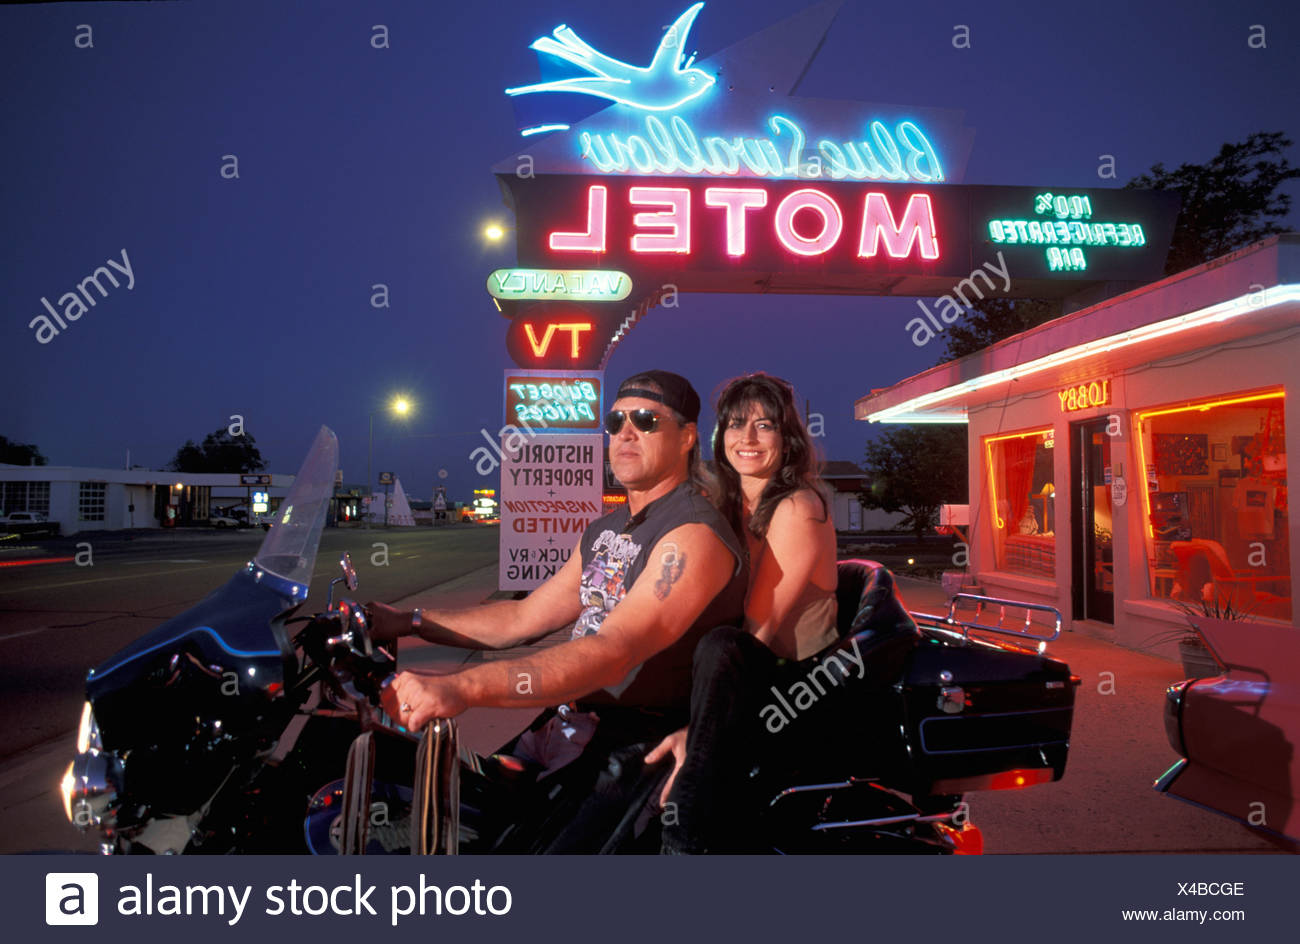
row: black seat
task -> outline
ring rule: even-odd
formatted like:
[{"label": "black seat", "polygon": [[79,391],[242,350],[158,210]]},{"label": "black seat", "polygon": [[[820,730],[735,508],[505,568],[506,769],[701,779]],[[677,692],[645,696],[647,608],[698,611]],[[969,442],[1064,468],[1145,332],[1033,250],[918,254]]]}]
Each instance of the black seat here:
[{"label": "black seat", "polygon": [[862,657],[869,660],[868,674],[874,682],[891,685],[900,674],[905,656],[920,638],[920,631],[898,595],[892,574],[882,564],[867,560],[838,561],[837,620],[839,639],[823,652],[822,657],[833,652],[851,648],[855,642]]}]

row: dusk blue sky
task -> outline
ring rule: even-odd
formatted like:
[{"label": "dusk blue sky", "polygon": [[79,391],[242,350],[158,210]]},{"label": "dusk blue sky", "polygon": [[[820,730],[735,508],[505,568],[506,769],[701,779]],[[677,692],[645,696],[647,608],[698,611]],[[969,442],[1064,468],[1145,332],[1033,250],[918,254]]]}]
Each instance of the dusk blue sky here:
[{"label": "dusk blue sky", "polygon": [[[483,288],[488,271],[514,261],[510,246],[485,246],[479,231],[488,218],[507,219],[490,167],[522,149],[506,87],[538,80],[530,42],[564,22],[610,55],[641,63],[688,0],[286,3],[198,1],[34,5],[0,7],[0,207],[3,211],[3,390],[0,435],[38,445],[53,464],[123,467],[126,460],[159,468],[187,438],[197,439],[241,413],[273,472],[293,472],[320,423],[338,432],[347,481],[365,478],[368,415],[393,391],[409,391],[418,413],[403,425],[375,417],[374,467],[396,470],[412,496],[427,497],[440,467],[454,499],[481,485],[468,458],[481,430],[501,427],[506,325]],[[1297,135],[1299,13],[1294,3],[874,3],[848,1],[798,92],[803,96],[960,109],[976,134],[965,183],[1093,187],[1119,185],[1154,162],[1206,161],[1224,143],[1263,129]],[[760,368],[784,376],[826,417],[826,456],[859,461],[871,430],[851,418],[854,398],[936,363],[944,340],[917,349],[904,326],[916,311],[912,299],[691,295],[675,309],[656,309],[634,329],[611,359],[607,381],[652,365],[685,373],[706,398],[724,377]],[[125,247],[135,276],[48,344],[38,344],[28,321]],[[702,58],[807,6],[803,0],[709,0],[691,34]],[[1100,154],[1115,155],[1117,180],[1097,179]],[[370,307],[374,283],[389,286],[391,308]],[[224,154],[238,155],[239,180],[220,177]],[[371,48],[374,24],[387,25],[391,49]],[[76,49],[77,25],[93,27],[94,49]],[[972,49],[953,48],[955,25],[969,25]],[[1267,49],[1248,48],[1252,24],[1264,25]]]}]

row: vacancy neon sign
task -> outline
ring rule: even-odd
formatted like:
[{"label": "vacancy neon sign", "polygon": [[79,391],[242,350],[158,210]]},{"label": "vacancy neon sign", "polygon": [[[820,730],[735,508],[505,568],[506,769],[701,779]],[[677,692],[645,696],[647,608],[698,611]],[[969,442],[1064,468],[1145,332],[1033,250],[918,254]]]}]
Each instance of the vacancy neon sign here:
[{"label": "vacancy neon sign", "polygon": [[[720,232],[729,258],[742,259],[749,253],[752,235],[771,235],[790,254],[805,257],[821,257],[849,240],[856,258],[939,259],[940,246],[931,196],[926,193],[896,194],[893,200],[883,192],[867,189],[850,197],[837,196],[815,187],[800,188],[777,197],[762,187],[710,186],[698,189],[658,185],[618,188],[600,183],[588,186],[585,196],[585,226],[581,230],[551,229],[545,242],[552,253],[573,254],[631,253],[639,257],[657,254],[692,255],[701,239],[712,241]],[[631,218],[627,232],[616,232],[610,221],[614,201],[622,201],[619,219]]]}]

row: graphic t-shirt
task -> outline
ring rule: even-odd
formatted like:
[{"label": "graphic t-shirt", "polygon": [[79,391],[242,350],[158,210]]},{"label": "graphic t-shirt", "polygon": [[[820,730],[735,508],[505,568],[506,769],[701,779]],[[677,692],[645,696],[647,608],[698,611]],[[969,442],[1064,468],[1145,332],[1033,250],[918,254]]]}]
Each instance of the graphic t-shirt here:
[{"label": "graphic t-shirt", "polygon": [[679,641],[649,659],[614,688],[593,693],[581,701],[590,703],[613,702],[627,706],[681,708],[689,702],[692,656],[701,635],[720,625],[742,625],[748,576],[743,553],[733,529],[709,501],[685,483],[632,515],[625,506],[592,522],[584,532],[581,545],[583,569],[579,596],[583,608],[572,630],[573,639],[598,632],[605,619],[652,562],[654,566],[643,579],[674,581],[685,563],[666,545],[651,563],[650,553],[665,534],[687,523],[707,524],[718,536],[736,560],[731,579]]}]

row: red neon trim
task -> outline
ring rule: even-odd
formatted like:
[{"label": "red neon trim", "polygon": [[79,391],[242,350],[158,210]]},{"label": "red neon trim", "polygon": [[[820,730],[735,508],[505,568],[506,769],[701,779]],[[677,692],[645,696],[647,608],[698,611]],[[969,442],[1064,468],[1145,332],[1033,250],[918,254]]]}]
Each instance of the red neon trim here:
[{"label": "red neon trim", "polygon": [[705,190],[705,206],[725,209],[725,222],[728,254],[732,256],[743,256],[746,251],[746,210],[762,208],[767,205],[768,195],[765,190],[754,188],[734,188],[710,187]]},{"label": "red neon trim", "polygon": [[[830,250],[839,239],[843,228],[843,219],[838,205],[825,193],[811,188],[806,188],[793,192],[785,197],[777,207],[774,222],[777,237],[788,250],[794,253],[807,256],[820,255]],[[802,209],[811,209],[822,217],[822,230],[815,238],[804,237],[793,229],[793,217]]]},{"label": "red neon trim", "polygon": [[589,187],[588,198],[587,227],[586,232],[553,232],[549,235],[548,242],[550,249],[556,251],[583,251],[601,253],[606,252],[606,240],[608,189],[602,185],[593,185]]},{"label": "red neon trim", "polygon": [[858,257],[870,257],[878,254],[880,236],[884,236],[886,253],[893,258],[904,259],[911,255],[913,244],[919,242],[922,259],[939,259],[939,252],[931,200],[928,194],[911,194],[901,223],[896,223],[886,195],[880,192],[870,192],[865,196],[863,222]]},{"label": "red neon trim", "polygon": [[636,213],[633,217],[633,226],[664,229],[669,231],[662,233],[634,233],[631,238],[631,251],[641,253],[690,253],[690,213],[691,191],[685,188],[653,187],[632,187],[629,191],[629,203],[635,206],[665,206],[671,208],[665,211]]},{"label": "red neon trim", "polygon": [[0,562],[0,567],[15,567],[44,564],[60,563],[74,561],[75,557],[70,556],[66,557],[47,558],[6,561]]}]

